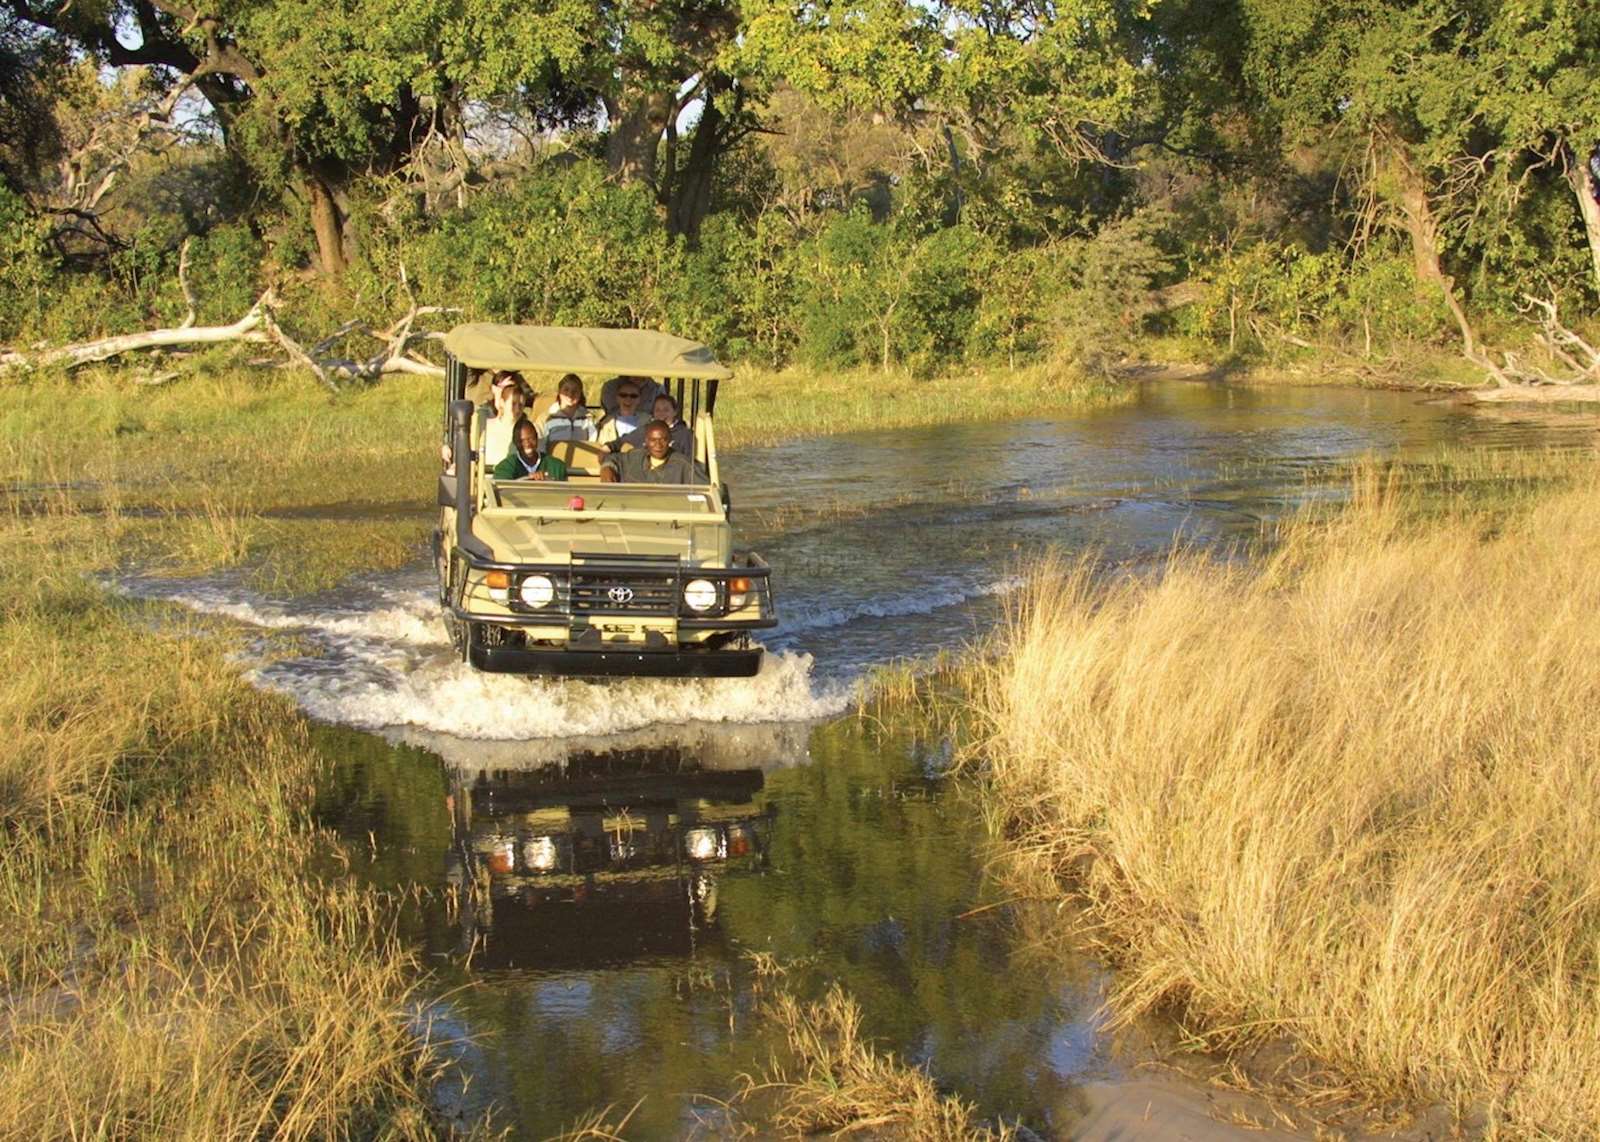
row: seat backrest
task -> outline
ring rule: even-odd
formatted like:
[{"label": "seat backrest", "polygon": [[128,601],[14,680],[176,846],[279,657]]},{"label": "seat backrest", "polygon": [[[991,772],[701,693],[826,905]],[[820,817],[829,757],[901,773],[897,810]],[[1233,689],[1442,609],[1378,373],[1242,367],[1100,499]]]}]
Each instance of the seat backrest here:
[{"label": "seat backrest", "polygon": [[550,455],[562,461],[567,467],[570,475],[598,475],[601,462],[608,453],[606,449],[586,442],[567,440],[551,442],[548,451]]}]

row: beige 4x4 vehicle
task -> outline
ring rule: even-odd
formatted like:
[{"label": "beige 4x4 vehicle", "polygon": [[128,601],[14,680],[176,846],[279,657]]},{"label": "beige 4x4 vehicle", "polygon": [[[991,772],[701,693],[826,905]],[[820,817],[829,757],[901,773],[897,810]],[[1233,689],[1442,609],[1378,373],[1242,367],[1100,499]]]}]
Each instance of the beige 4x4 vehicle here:
[{"label": "beige 4x4 vehicle", "polygon": [[[453,644],[465,660],[486,671],[572,675],[749,676],[758,672],[762,650],[749,639],[752,631],[776,625],[767,564],[757,555],[733,551],[728,490],[720,479],[713,420],[719,385],[732,374],[700,343],[650,331],[468,324],[454,328],[446,337],[445,432],[454,467],[439,479],[440,524],[435,539],[441,603]],[[568,441],[551,446],[570,468],[566,482],[500,481],[493,477],[493,460],[475,451],[482,418],[465,395],[470,371],[489,368],[550,375],[551,384],[530,383],[549,394],[558,375],[576,372],[592,391],[603,379],[625,375],[654,378],[676,397],[693,432],[698,484],[601,483],[598,469],[607,449]]]}]

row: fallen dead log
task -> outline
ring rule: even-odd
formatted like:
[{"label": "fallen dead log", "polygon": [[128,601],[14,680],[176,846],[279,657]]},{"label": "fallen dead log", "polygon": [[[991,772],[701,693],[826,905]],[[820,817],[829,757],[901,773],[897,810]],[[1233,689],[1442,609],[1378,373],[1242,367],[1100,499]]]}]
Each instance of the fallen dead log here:
[{"label": "fallen dead log", "polygon": [[34,368],[62,367],[69,369],[147,349],[222,343],[233,341],[260,342],[269,340],[263,326],[274,298],[269,289],[242,318],[232,324],[219,326],[201,326],[186,324],[171,328],[150,330],[31,351],[8,349],[0,350],[0,371]]},{"label": "fallen dead log", "polygon": [[[275,344],[292,365],[310,370],[329,390],[338,391],[342,381],[373,381],[386,374],[399,373],[443,377],[444,370],[415,352],[422,343],[442,338],[442,334],[414,330],[415,321],[422,316],[455,312],[445,307],[415,305],[389,328],[376,334],[361,321],[348,322],[307,349],[285,331],[276,316],[277,297],[269,288],[242,318],[226,326],[195,326],[194,302],[183,279],[189,311],[180,325],[30,351],[0,348],[0,372],[36,368],[75,368],[145,350],[237,342]],[[357,332],[380,341],[380,351],[364,359],[331,357],[333,348]],[[186,278],[182,271],[185,259],[180,259],[180,279]]]}]

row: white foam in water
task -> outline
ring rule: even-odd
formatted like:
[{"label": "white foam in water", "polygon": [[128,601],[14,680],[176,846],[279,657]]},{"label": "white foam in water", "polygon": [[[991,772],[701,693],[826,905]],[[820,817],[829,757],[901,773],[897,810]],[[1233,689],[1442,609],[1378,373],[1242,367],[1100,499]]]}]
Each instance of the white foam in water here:
[{"label": "white foam in water", "polygon": [[601,684],[486,674],[456,660],[435,658],[409,671],[357,672],[308,675],[290,663],[276,663],[255,672],[262,684],[291,694],[313,716],[365,728],[412,726],[462,737],[510,740],[576,735],[610,735],[654,724],[693,720],[739,722],[802,721],[839,713],[849,698],[844,686],[815,691],[811,681],[812,656],[786,652],[764,655],[760,674],[748,679],[614,679]]},{"label": "white foam in water", "polygon": [[378,639],[417,646],[447,646],[436,600],[426,591],[377,590],[373,606],[337,605],[321,609],[299,609],[241,591],[230,591],[219,585],[155,579],[129,579],[116,584],[127,595],[177,603],[199,613],[224,617],[268,630],[312,630],[340,636]]},{"label": "white foam in water", "polygon": [[223,586],[170,580],[130,579],[116,585],[129,596],[163,600],[267,630],[295,632],[316,642],[322,655],[270,661],[248,671],[251,682],[288,695],[313,717],[371,730],[409,727],[469,738],[507,740],[623,733],[657,723],[805,721],[841,712],[850,698],[847,684],[814,685],[810,654],[769,651],[756,677],[741,679],[616,679],[601,684],[481,673],[455,657],[445,637],[436,600],[429,589],[367,585],[360,601],[302,605],[269,600]]},{"label": "white foam in water", "polygon": [[863,601],[840,607],[809,607],[802,616],[786,618],[783,623],[784,634],[818,630],[841,626],[860,619],[907,617],[931,614],[940,610],[960,606],[975,599],[1007,594],[1019,589],[1025,581],[1020,577],[1013,576],[986,584],[947,586],[933,586],[878,601]]}]

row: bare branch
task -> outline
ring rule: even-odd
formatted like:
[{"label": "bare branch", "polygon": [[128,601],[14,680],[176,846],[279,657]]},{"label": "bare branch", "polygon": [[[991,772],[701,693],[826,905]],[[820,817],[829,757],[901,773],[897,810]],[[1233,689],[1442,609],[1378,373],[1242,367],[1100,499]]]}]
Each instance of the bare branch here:
[{"label": "bare branch", "polygon": [[187,275],[192,237],[184,239],[180,249],[178,272],[179,285],[186,304],[186,313],[178,328],[185,329],[192,327],[196,323],[198,306]]},{"label": "bare branch", "polygon": [[241,319],[229,325],[205,327],[192,326],[158,329],[82,342],[34,352],[0,349],[0,371],[32,367],[63,367],[69,369],[144,349],[182,345],[265,340],[262,330],[270,321],[270,306],[276,301],[270,288]]}]

